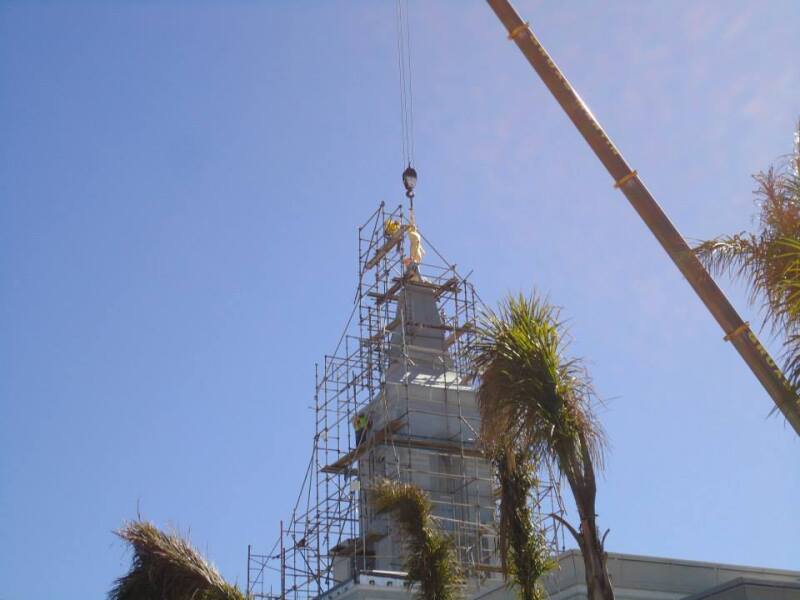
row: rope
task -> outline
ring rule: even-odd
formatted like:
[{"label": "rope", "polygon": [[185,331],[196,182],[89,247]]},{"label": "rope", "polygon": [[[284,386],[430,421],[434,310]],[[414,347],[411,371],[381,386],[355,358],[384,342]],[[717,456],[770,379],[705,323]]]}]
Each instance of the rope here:
[{"label": "rope", "polygon": [[403,167],[409,166],[414,163],[415,145],[414,135],[413,102],[411,46],[411,41],[408,12],[408,0],[396,0],[396,9],[397,40],[398,60],[398,71],[400,87],[400,105],[401,139]]}]

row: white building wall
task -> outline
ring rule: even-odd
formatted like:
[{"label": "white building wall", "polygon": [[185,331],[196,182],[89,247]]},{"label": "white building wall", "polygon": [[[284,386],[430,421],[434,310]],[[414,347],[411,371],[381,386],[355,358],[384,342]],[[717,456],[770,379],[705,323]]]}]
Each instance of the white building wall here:
[{"label": "white building wall", "polygon": [[[800,596],[800,571],[793,571],[644,556],[609,553],[608,563],[616,598],[620,600],[667,600],[676,599],[699,600],[797,600]],[[404,587],[402,577],[363,576],[356,582],[349,582],[325,594],[321,600],[405,600],[413,597],[413,590]],[[558,557],[559,569],[546,579],[545,586],[551,600],[587,600],[581,556],[578,551],[571,550]],[[517,600],[516,592],[502,583],[496,583],[490,587],[477,588],[467,586],[464,591],[464,600]]]}]

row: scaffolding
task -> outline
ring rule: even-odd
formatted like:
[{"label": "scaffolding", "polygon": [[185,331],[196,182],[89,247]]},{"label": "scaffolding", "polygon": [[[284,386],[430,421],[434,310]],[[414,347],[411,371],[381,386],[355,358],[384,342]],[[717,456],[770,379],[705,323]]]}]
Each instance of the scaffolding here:
[{"label": "scaffolding", "polygon": [[[311,457],[291,517],[281,522],[278,538],[268,553],[256,553],[248,546],[247,593],[249,598],[308,600],[322,596],[345,580],[356,580],[362,573],[401,571],[396,553],[385,553],[393,533],[387,516],[374,513],[369,500],[369,487],[378,476],[414,482],[425,476],[436,520],[454,541],[463,573],[478,584],[499,576],[496,533],[496,488],[489,462],[481,455],[476,436],[480,426],[470,378],[469,360],[480,303],[472,284],[423,237],[432,257],[416,267],[406,256],[405,237],[411,225],[402,205],[390,211],[383,202],[358,230],[358,283],[354,309],[334,352],[317,368],[314,400],[315,430]],[[413,384],[408,383],[415,356],[426,349],[413,345],[413,331],[431,330],[441,338],[439,354],[443,376],[436,380],[446,404],[415,401]],[[556,522],[547,515],[564,513],[557,479],[543,472],[533,505],[555,551],[564,546]],[[439,313],[436,322],[418,323],[405,305],[411,292],[431,296]],[[373,425],[366,439],[355,440],[353,425],[355,416],[368,414]],[[423,424],[438,420],[446,424],[447,435],[429,435]]]}]

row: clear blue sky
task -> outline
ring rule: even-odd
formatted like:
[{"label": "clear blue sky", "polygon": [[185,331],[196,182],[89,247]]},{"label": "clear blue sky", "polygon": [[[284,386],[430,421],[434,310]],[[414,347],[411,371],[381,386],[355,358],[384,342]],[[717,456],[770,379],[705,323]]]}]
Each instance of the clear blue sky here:
[{"label": "clear blue sky", "polygon": [[[111,531],[136,514],[184,529],[231,580],[244,581],[247,543],[266,548],[293,502],[311,445],[314,362],[332,349],[348,315],[356,281],[356,225],[382,200],[399,203],[402,189],[394,2],[0,2],[0,599],[101,597],[130,561]],[[483,1],[411,2],[420,226],[427,237],[473,278],[484,300],[536,286],[564,306],[571,320],[575,353],[586,357],[607,407],[601,414],[613,445],[599,493],[600,524],[610,528],[608,550],[797,569],[800,442],[779,417],[767,418],[771,402],[541,85]],[[793,126],[800,113],[800,4],[794,1],[540,2],[517,0],[518,7],[686,237],[701,238],[752,226],[751,174],[791,148]],[[740,287],[722,283],[746,318],[757,321]]]}]

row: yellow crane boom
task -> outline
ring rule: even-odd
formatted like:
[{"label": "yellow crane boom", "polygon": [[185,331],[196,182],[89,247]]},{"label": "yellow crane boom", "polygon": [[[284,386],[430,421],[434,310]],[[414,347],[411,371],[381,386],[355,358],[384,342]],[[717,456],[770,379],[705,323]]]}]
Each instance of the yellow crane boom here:
[{"label": "yellow crane boom", "polygon": [[739,315],[640,179],[638,173],[631,168],[583,101],[530,29],[529,24],[522,19],[508,0],[486,0],[507,30],[509,39],[513,40],[612,177],[615,187],[620,189],[719,324],[725,334],[724,339],[733,345],[769,394],[777,407],[800,436],[800,401],[795,391],[748,325]]}]

